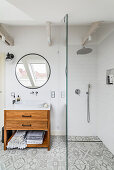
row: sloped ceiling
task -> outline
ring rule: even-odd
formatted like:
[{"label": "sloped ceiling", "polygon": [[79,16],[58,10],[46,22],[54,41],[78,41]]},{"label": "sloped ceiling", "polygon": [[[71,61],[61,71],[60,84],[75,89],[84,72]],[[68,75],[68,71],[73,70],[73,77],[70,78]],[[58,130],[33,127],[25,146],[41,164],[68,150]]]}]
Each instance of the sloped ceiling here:
[{"label": "sloped ceiling", "polygon": [[78,24],[76,25],[85,24],[90,24],[91,22],[98,21],[103,21],[110,22],[114,21],[114,0],[0,0],[0,22],[8,24],[17,25],[43,25],[47,22],[45,21],[50,21],[55,24],[59,24],[67,12],[69,15],[69,24]]}]

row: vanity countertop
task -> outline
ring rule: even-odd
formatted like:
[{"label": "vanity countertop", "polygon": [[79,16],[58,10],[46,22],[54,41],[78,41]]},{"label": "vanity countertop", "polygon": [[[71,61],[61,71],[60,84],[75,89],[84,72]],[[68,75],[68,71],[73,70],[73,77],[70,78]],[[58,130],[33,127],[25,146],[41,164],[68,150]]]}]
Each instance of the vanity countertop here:
[{"label": "vanity countertop", "polygon": [[4,110],[50,110],[51,105],[48,105],[48,107],[43,107],[39,106],[41,107],[37,106],[26,106],[19,104],[21,105],[16,104],[18,105],[13,104],[15,105],[9,106],[4,108]]}]

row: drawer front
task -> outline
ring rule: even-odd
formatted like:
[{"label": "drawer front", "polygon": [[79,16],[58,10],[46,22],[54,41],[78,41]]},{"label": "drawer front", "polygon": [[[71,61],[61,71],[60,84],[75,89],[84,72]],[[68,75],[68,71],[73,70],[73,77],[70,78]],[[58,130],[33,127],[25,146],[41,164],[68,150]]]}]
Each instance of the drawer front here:
[{"label": "drawer front", "polygon": [[5,112],[6,116],[6,120],[34,120],[43,119],[47,119],[47,110],[40,110],[36,111],[26,110],[16,110],[18,111],[14,110],[9,110],[8,112],[8,110]]},{"label": "drawer front", "polygon": [[8,120],[6,123],[6,129],[9,130],[47,130],[48,126],[48,125],[47,121],[42,121],[44,122],[38,121],[14,121],[16,120],[12,121]]}]

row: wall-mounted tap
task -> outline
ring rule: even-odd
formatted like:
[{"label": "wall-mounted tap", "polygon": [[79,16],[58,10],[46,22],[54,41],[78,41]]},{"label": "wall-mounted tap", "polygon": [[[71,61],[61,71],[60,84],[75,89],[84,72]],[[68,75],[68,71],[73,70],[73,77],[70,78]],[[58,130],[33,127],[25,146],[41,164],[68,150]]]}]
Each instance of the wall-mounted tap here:
[{"label": "wall-mounted tap", "polygon": [[38,91],[33,91],[29,93],[32,94],[36,94],[37,97]]},{"label": "wall-mounted tap", "polygon": [[35,92],[35,93],[37,97],[38,91]]},{"label": "wall-mounted tap", "polygon": [[15,94],[13,97],[12,104],[15,104],[16,102]]},{"label": "wall-mounted tap", "polygon": [[30,94],[34,94],[34,91],[33,91],[31,92],[30,93]]},{"label": "wall-mounted tap", "polygon": [[15,92],[11,92],[11,96],[13,97],[12,104],[15,104],[16,101],[15,96]]}]

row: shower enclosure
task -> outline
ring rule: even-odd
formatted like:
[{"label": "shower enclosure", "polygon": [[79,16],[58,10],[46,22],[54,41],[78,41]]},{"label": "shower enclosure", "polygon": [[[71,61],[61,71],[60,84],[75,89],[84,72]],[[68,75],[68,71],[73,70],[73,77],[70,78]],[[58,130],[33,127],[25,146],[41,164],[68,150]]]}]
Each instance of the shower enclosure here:
[{"label": "shower enclosure", "polygon": [[[88,35],[88,31],[91,27],[91,24],[83,25],[74,25],[68,24],[68,15],[66,15],[66,79],[66,169],[73,170],[84,170],[95,169],[100,170],[104,168],[103,162],[106,161],[106,167],[114,169],[113,159],[112,159],[114,152],[113,146],[114,138],[113,134],[110,133],[113,126],[114,118],[113,114],[114,106],[112,103],[112,99],[114,100],[113,94],[114,74],[114,61],[113,56],[114,50],[113,46],[114,38],[114,23],[105,23],[99,22],[100,24],[96,31],[91,34],[88,38],[85,45],[83,47],[83,39]],[[105,152],[110,153],[110,158],[106,159]],[[102,143],[105,142],[106,146]],[[97,23],[93,23],[94,26]],[[106,124],[109,126],[106,128]],[[109,149],[108,151],[107,146]]]}]

